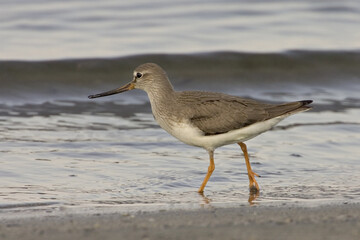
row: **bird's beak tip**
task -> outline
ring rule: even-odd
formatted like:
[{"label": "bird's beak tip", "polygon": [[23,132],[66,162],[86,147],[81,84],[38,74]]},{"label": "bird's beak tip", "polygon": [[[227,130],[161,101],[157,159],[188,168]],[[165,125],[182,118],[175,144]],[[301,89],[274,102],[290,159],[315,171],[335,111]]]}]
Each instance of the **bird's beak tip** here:
[{"label": "bird's beak tip", "polygon": [[101,97],[117,94],[123,92],[134,89],[135,87],[135,85],[132,81],[124,86],[116,89],[101,93],[92,95],[89,95],[88,98],[91,99]]}]

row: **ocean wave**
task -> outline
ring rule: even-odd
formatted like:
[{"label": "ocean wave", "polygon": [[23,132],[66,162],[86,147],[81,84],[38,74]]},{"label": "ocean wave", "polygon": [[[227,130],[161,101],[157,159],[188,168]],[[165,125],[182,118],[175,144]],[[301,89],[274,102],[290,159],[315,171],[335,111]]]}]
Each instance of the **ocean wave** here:
[{"label": "ocean wave", "polygon": [[[117,58],[64,60],[50,61],[0,61],[0,100],[4,103],[20,102],[21,103],[38,101],[43,102],[59,100],[72,100],[76,101],[85,100],[87,95],[121,86],[131,80],[133,70],[137,65],[147,62],[155,62],[162,66],[167,72],[176,89],[221,91],[233,94],[235,90],[244,95],[251,95],[251,89],[255,89],[263,94],[268,95],[292,93],[296,86],[327,93],[327,88],[353,90],[360,82],[360,52],[290,51],[279,53],[255,53],[221,52],[190,54],[168,54],[140,55]],[[140,95],[136,95],[132,98],[136,99]],[[138,99],[143,99],[142,95]]]}]

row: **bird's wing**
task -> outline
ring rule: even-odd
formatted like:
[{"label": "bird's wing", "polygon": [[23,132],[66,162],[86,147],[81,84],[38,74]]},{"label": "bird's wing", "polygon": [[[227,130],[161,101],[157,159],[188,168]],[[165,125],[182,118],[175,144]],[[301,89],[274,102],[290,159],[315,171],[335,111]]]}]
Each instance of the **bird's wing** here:
[{"label": "bird's wing", "polygon": [[181,107],[179,110],[181,115],[186,117],[192,124],[204,132],[205,135],[214,135],[245,127],[252,124],[285,114],[299,111],[303,111],[302,108],[308,108],[303,106],[310,103],[298,102],[289,103],[278,105],[268,104],[249,99],[242,98],[225,94],[206,92],[189,91],[187,92],[179,92],[177,98],[178,103]]},{"label": "bird's wing", "polygon": [[269,115],[265,109],[268,105],[250,100],[224,94],[203,92],[181,92],[178,97],[178,103],[183,106],[181,107],[182,115],[187,117],[190,122],[204,132],[205,135],[212,135],[222,133],[241,128],[262,120],[269,118]]}]

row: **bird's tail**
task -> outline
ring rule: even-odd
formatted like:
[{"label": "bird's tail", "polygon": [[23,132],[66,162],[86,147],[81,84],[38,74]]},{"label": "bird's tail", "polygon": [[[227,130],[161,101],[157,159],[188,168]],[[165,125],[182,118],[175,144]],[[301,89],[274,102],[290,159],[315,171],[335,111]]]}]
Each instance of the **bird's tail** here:
[{"label": "bird's tail", "polygon": [[293,102],[276,105],[273,106],[268,108],[267,110],[270,114],[270,118],[271,118],[284,115],[291,115],[296,113],[310,110],[313,107],[309,106],[307,106],[313,102],[312,100],[303,100],[301,101]]}]

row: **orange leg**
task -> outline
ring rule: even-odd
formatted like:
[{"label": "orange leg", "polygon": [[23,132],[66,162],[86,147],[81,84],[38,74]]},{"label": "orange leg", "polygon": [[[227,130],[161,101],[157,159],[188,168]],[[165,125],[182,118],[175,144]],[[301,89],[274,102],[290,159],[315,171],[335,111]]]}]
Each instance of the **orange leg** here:
[{"label": "orange leg", "polygon": [[210,162],[210,166],[209,164],[207,175],[206,175],[204,180],[203,181],[203,182],[198,191],[198,193],[203,193],[204,191],[204,189],[212,173],[215,169],[214,158],[214,151],[209,151]]},{"label": "orange leg", "polygon": [[258,192],[260,189],[258,184],[255,179],[255,176],[260,177],[260,176],[252,171],[251,167],[247,150],[246,144],[239,142],[238,144],[241,148],[244,154],[244,156],[247,168],[249,180],[249,187],[251,192]]}]

